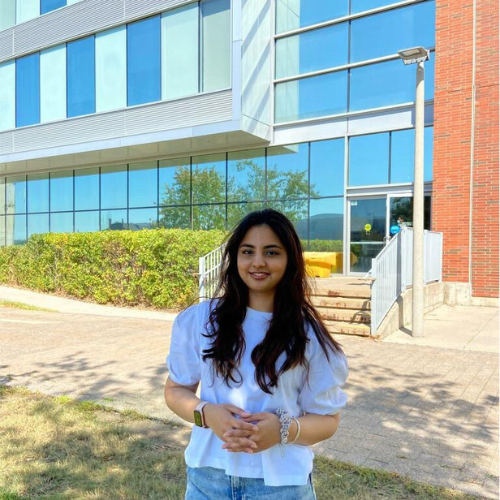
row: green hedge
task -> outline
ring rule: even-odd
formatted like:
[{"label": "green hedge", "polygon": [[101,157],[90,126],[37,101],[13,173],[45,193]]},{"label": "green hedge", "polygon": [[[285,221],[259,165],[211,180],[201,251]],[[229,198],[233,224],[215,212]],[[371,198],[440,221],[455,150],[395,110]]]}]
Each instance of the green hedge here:
[{"label": "green hedge", "polygon": [[307,241],[303,241],[303,249],[309,249],[309,251],[314,251],[337,252],[343,252],[343,240],[310,240],[308,245]]},{"label": "green hedge", "polygon": [[152,306],[160,308],[173,308],[184,307],[196,298],[198,287],[198,258],[216,248],[225,237],[224,231],[194,231],[178,229],[157,229],[138,231],[107,231],[90,233],[46,234],[32,236],[24,246],[0,247],[0,282],[7,285],[13,285],[40,291],[58,293],[103,304]]}]

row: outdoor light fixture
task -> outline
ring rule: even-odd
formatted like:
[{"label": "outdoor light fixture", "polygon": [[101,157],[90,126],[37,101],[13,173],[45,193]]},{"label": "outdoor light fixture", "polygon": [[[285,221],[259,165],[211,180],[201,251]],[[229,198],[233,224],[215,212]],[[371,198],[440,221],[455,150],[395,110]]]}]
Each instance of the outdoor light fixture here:
[{"label": "outdoor light fixture", "polygon": [[399,49],[398,54],[402,61],[406,65],[423,62],[429,60],[429,51],[423,47],[416,47],[408,49],[400,50]]}]

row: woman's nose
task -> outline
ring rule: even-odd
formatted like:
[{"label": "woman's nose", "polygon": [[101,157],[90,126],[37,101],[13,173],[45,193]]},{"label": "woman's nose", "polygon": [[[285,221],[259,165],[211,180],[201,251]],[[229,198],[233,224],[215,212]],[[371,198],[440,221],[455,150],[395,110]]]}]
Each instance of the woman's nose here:
[{"label": "woman's nose", "polygon": [[255,254],[254,257],[252,264],[255,267],[261,267],[265,265],[265,262],[263,256],[259,254]]}]

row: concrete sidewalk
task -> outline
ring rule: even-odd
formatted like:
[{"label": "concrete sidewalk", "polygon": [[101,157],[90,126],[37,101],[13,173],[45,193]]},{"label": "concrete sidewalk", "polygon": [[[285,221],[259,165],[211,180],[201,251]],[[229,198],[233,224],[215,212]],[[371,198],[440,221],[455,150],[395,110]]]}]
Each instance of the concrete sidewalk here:
[{"label": "concrete sidewalk", "polygon": [[[425,318],[426,338],[414,339],[404,331],[397,332],[381,342],[351,337],[339,337],[349,358],[351,370],[347,390],[351,400],[343,413],[340,429],[333,438],[316,446],[315,452],[338,460],[396,472],[426,483],[444,486],[486,498],[498,498],[498,312],[497,308],[457,307],[451,308],[443,306]],[[25,386],[51,395],[66,394],[76,398],[91,399],[118,409],[133,409],[156,418],[177,420],[163,402],[162,387],[167,374],[165,362],[174,314],[101,306],[4,287],[0,287],[0,300],[12,300],[61,311],[57,313],[1,308],[0,313],[0,383]]]}]

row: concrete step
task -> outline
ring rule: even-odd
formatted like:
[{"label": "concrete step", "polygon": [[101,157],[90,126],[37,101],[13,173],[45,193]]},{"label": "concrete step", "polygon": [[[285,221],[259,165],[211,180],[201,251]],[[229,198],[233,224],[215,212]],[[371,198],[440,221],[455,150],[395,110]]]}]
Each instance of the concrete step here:
[{"label": "concrete step", "polygon": [[323,320],[327,320],[344,322],[351,323],[358,323],[369,324],[371,320],[371,313],[367,311],[348,309],[342,309],[327,307],[315,307],[320,314]]},{"label": "concrete step", "polygon": [[325,296],[313,296],[312,299],[313,304],[318,308],[323,307],[341,309],[346,309],[368,311],[371,309],[371,301],[366,298],[333,297]]},{"label": "concrete step", "polygon": [[327,329],[330,333],[335,334],[344,334],[362,336],[370,336],[370,326],[365,324],[351,323],[335,321],[325,320],[324,322]]},{"label": "concrete step", "polygon": [[354,287],[350,288],[342,289],[332,288],[320,285],[313,289],[313,295],[318,296],[332,297],[357,298],[371,298],[371,290],[369,285],[361,285],[355,288]]}]

